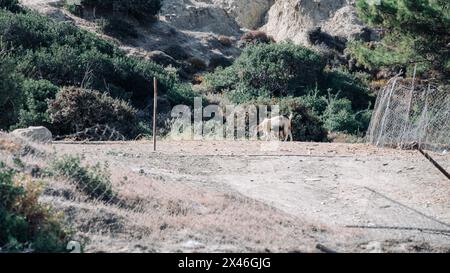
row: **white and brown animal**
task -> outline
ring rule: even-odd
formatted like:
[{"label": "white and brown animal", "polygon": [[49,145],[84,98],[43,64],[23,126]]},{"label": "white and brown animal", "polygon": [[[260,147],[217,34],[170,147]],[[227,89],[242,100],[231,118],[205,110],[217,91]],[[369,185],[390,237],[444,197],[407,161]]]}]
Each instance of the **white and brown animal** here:
[{"label": "white and brown animal", "polygon": [[288,118],[282,115],[271,118],[265,118],[256,128],[256,134],[262,132],[266,140],[271,139],[274,135],[274,134],[278,133],[278,137],[284,137],[284,141],[288,141],[288,138],[290,138],[290,141],[293,141],[292,130],[292,125],[293,113]]}]

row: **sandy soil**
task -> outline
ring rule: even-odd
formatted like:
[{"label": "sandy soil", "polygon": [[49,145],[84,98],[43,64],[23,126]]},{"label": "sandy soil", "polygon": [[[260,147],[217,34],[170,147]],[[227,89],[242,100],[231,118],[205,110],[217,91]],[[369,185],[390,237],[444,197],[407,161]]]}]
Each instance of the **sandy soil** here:
[{"label": "sandy soil", "polygon": [[[57,154],[82,154],[87,163],[108,162],[115,189],[129,200],[139,200],[139,210],[125,210],[108,205],[80,203],[53,196],[52,202],[72,213],[72,222],[87,240],[86,251],[163,251],[236,251],[240,252],[255,251],[319,251],[314,247],[319,243],[340,252],[450,252],[450,181],[417,152],[378,148],[364,144],[275,143],[259,142],[188,142],[163,141],[158,144],[158,152],[152,152],[152,144],[143,142],[89,144],[72,144],[56,143],[52,145]],[[432,154],[444,167],[450,169],[450,154]]]}]

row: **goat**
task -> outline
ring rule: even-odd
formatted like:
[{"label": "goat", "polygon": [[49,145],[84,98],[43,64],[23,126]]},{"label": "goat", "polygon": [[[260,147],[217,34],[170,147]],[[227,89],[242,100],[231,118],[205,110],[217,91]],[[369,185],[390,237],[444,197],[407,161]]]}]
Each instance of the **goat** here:
[{"label": "goat", "polygon": [[290,138],[290,141],[293,141],[292,130],[292,124],[293,114],[290,114],[289,119],[284,116],[278,116],[271,118],[265,118],[256,128],[256,135],[262,131],[267,141],[273,136],[274,131],[280,132],[279,133],[278,137],[282,136],[284,137],[284,141],[288,141],[288,138]]}]

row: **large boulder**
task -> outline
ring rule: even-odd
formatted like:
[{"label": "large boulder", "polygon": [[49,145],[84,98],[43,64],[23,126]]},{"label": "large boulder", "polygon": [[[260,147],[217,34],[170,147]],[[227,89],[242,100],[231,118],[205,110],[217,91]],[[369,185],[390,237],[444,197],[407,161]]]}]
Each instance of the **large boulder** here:
[{"label": "large boulder", "polygon": [[52,134],[47,128],[42,126],[37,126],[39,127],[31,127],[23,129],[17,129],[12,132],[11,131],[11,135],[17,137],[25,139],[31,141],[41,143],[47,143],[52,141]]},{"label": "large boulder", "polygon": [[271,7],[275,2],[275,0],[213,0],[213,3],[221,7],[227,11],[227,13],[231,15],[241,27],[248,29],[257,29],[267,22],[265,22],[267,13]]},{"label": "large boulder", "polygon": [[276,41],[291,40],[296,44],[309,45],[307,31],[321,26],[323,31],[328,33],[333,36],[343,37],[349,40],[363,30],[364,25],[357,19],[356,10],[353,4],[355,0],[277,0],[268,13],[267,24],[261,28],[276,39]]}]

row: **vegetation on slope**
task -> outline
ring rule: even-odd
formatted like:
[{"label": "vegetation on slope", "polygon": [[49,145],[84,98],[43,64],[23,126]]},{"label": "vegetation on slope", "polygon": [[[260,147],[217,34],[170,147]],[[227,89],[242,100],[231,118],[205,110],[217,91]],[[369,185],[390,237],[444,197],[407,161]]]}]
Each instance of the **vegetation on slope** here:
[{"label": "vegetation on slope", "polygon": [[14,170],[8,167],[2,162],[0,162],[0,251],[15,252],[29,251],[44,252],[64,252],[67,244],[68,238],[67,232],[63,229],[61,217],[54,213],[50,207],[39,202],[38,200],[42,192],[42,185],[25,176],[19,174]]},{"label": "vegetation on slope", "polygon": [[[343,68],[333,68],[327,67],[325,58],[319,54],[307,48],[290,43],[268,44],[261,43],[247,46],[239,58],[231,66],[206,75],[205,80],[206,87],[209,92],[222,93],[236,103],[258,103],[264,100],[269,100],[288,106],[285,110],[284,114],[292,113],[303,116],[303,120],[295,119],[293,127],[306,128],[304,118],[309,117],[308,121],[318,127],[325,126],[326,130],[353,133],[364,132],[368,125],[370,114],[369,108],[373,99],[364,80],[356,74],[351,74]],[[316,134],[308,135],[302,135],[298,140],[323,140],[323,130],[311,130]],[[294,110],[305,108],[309,114]]]},{"label": "vegetation on slope", "polygon": [[38,123],[53,123],[48,118],[46,111],[47,100],[52,100],[56,98],[55,86],[59,90],[64,86],[76,86],[100,91],[114,98],[130,101],[133,107],[144,108],[151,99],[151,89],[153,76],[158,79],[160,95],[165,95],[173,105],[181,103],[190,104],[194,95],[190,87],[179,80],[176,73],[168,72],[162,67],[152,62],[127,56],[113,44],[77,27],[67,23],[57,22],[31,11],[26,11],[15,13],[14,5],[2,3],[0,14],[0,37],[1,42],[0,67],[0,104],[7,114],[3,115],[0,120],[0,130],[20,126],[34,125]]},{"label": "vegetation on slope", "polygon": [[439,78],[448,80],[450,73],[450,5],[447,0],[384,0],[375,5],[376,1],[358,0],[357,5],[360,18],[373,27],[382,28],[385,33],[380,42],[376,43],[369,43],[355,42],[349,45],[352,54],[362,66],[372,70],[383,68],[402,68],[411,75],[416,64],[418,76]]}]

